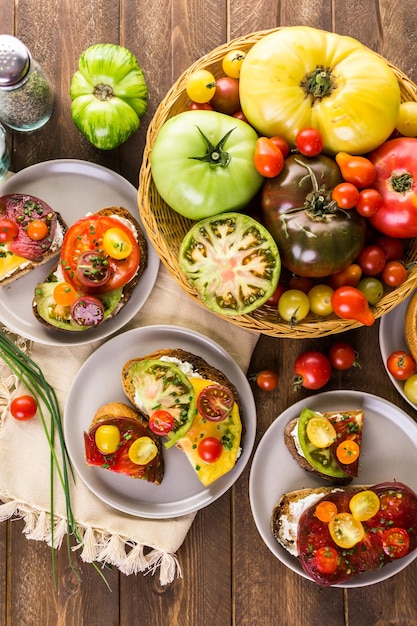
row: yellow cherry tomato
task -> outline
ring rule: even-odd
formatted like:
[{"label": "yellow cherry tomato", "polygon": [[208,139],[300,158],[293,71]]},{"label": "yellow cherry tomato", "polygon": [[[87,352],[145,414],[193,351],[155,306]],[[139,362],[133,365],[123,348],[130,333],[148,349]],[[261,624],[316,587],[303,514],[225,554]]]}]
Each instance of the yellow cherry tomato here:
[{"label": "yellow cherry tomato", "polygon": [[78,298],[77,293],[73,286],[66,282],[59,282],[54,289],[53,293],[53,297],[55,301],[58,305],[67,306],[71,305]]},{"label": "yellow cherry tomato", "polygon": [[103,248],[108,255],[113,258],[119,260],[127,258],[131,253],[133,248],[132,243],[127,234],[121,229],[117,227],[112,227],[105,231],[103,238]]},{"label": "yellow cherry tomato", "polygon": [[365,490],[354,495],[349,502],[349,507],[353,516],[358,520],[363,521],[371,519],[380,509],[380,502],[379,498],[375,492],[371,490]]},{"label": "yellow cherry tomato", "polygon": [[308,438],[313,445],[318,448],[327,448],[334,442],[337,436],[336,430],[330,421],[324,417],[314,417],[308,421],[306,427],[306,433]]},{"label": "yellow cherry tomato", "polygon": [[43,220],[37,219],[33,219],[35,220],[30,221],[28,225],[26,230],[27,234],[32,240],[37,241],[41,240],[48,236],[49,230],[47,224]]},{"label": "yellow cherry tomato", "polygon": [[333,308],[331,302],[331,298],[333,294],[334,290],[328,285],[324,284],[317,284],[310,289],[308,293],[308,297],[310,302],[310,308],[311,312],[322,317],[325,317],[329,315],[333,312]]},{"label": "yellow cherry tomato", "polygon": [[151,438],[147,436],[143,436],[135,440],[130,447],[128,452],[129,458],[132,462],[138,465],[146,465],[153,460],[156,456],[158,451],[157,447],[155,443]]},{"label": "yellow cherry tomato", "polygon": [[396,126],[396,130],[402,135],[408,137],[417,137],[417,102],[413,101],[407,101],[401,103],[399,109],[399,113],[397,122]]},{"label": "yellow cherry tomato", "polygon": [[353,547],[363,539],[365,535],[364,527],[361,522],[350,513],[338,513],[329,521],[328,528],[333,541],[341,548],[349,549]]},{"label": "yellow cherry tomato", "polygon": [[226,75],[233,78],[239,78],[242,64],[245,58],[246,54],[243,50],[230,50],[224,57],[222,61],[222,68]]},{"label": "yellow cherry tomato", "polygon": [[216,88],[216,81],[214,76],[209,70],[201,69],[191,73],[186,80],[186,91],[189,98],[193,101],[201,104],[209,102],[215,94]]},{"label": "yellow cherry tomato", "polygon": [[117,449],[120,443],[121,435],[118,427],[114,425],[110,424],[101,424],[97,429],[95,433],[95,442],[98,449],[102,454],[113,454]]}]

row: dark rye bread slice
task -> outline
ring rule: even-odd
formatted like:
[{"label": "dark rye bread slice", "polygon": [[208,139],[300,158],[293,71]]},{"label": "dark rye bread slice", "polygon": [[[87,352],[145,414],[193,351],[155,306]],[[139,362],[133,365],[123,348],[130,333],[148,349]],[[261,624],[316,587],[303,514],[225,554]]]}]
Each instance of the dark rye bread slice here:
[{"label": "dark rye bread slice", "polygon": [[289,552],[295,556],[297,553],[297,528],[299,519],[304,511],[311,507],[323,497],[333,492],[341,489],[356,492],[362,491],[368,487],[364,486],[346,486],[342,487],[326,485],[314,488],[308,488],[297,490],[283,494],[273,509],[270,522],[271,531],[276,540]]},{"label": "dark rye bread slice", "polygon": [[141,431],[136,434],[139,436],[146,436],[151,438],[157,446],[158,451],[157,455],[150,465],[147,471],[141,471],[142,466],[139,467],[133,478],[140,478],[159,485],[162,481],[164,474],[164,462],[160,437],[154,434],[148,427],[147,421],[140,412],[124,403],[113,401],[105,404],[98,408],[89,426],[88,434],[96,427],[101,424],[108,423],[112,420],[132,420],[138,423]]},{"label": "dark rye bread slice", "polygon": [[[340,477],[335,477],[324,474],[312,466],[310,464],[307,459],[298,453],[294,438],[291,433],[295,428],[299,418],[293,418],[287,425],[284,431],[284,440],[286,447],[302,469],[316,475],[325,480],[331,482],[336,485],[346,485],[352,482],[353,478],[352,476]],[[332,415],[334,413],[323,413],[324,416]]]},{"label": "dark rye bread slice", "polygon": [[180,348],[165,348],[146,355],[129,360],[122,368],[122,383],[125,395],[135,407],[135,389],[128,371],[130,366],[136,362],[150,359],[157,360],[164,356],[175,358],[182,362],[191,364],[196,372],[203,378],[226,386],[234,393],[235,401],[239,408],[240,417],[242,424],[242,429],[241,446],[243,449],[244,430],[245,432],[244,422],[244,418],[240,399],[236,388],[224,373],[212,366],[204,359]]},{"label": "dark rye bread slice", "polygon": [[[118,304],[112,312],[102,323],[114,318],[127,303],[131,299],[133,292],[144,272],[147,266],[148,256],[148,250],[147,241],[141,228],[138,221],[134,218],[128,210],[123,207],[110,206],[102,209],[93,215],[111,216],[115,215],[132,223],[136,231],[138,245],[140,252],[140,260],[138,270],[133,278],[124,286],[122,295]],[[39,322],[51,330],[63,333],[70,333],[74,330],[54,326],[48,323],[44,318],[39,315],[35,301],[34,299],[32,310],[34,315]],[[53,275],[57,268],[56,265],[47,278]],[[94,331],[94,328],[91,328],[90,330]]]},{"label": "dark rye bread slice", "polygon": [[61,249],[62,239],[68,227],[60,213],[56,212],[55,213],[57,220],[57,224],[59,224],[61,228],[62,236],[57,239],[55,244],[55,237],[54,242],[50,248],[44,253],[42,259],[38,261],[25,261],[24,266],[15,269],[11,275],[3,278],[0,277],[0,287],[7,286],[35,269],[56,258],[60,255]]}]

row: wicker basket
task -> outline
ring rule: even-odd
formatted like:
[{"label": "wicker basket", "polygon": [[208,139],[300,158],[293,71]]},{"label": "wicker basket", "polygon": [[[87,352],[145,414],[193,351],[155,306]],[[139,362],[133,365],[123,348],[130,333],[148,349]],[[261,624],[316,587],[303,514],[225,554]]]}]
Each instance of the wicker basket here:
[{"label": "wicker basket", "polygon": [[[234,40],[217,48],[197,61],[184,72],[172,87],[160,104],[149,126],[139,179],[138,203],[142,220],[148,235],[159,256],[171,275],[188,295],[203,306],[196,291],[189,285],[179,267],[178,255],[181,242],[193,223],[175,212],[160,197],[153,182],[150,164],[150,153],[157,133],[166,120],[185,110],[189,103],[185,88],[187,77],[197,69],[208,69],[217,77],[224,75],[221,64],[224,55],[232,49],[248,51],[261,37],[280,29],[272,29],[255,33]],[[314,338],[339,333],[361,326],[358,321],[341,319],[334,315],[324,318],[310,313],[306,318],[293,327],[281,319],[275,308],[264,305],[249,314],[235,317],[221,316],[232,323],[253,331],[276,337],[303,338]],[[417,284],[417,265],[409,273],[407,280],[397,289],[386,289],[382,298],[373,310],[377,318],[392,310],[413,292]],[[388,62],[399,82],[402,101],[417,100],[417,86],[408,79],[406,75]],[[417,261],[417,239],[409,241],[405,254],[405,262],[409,263]]]}]

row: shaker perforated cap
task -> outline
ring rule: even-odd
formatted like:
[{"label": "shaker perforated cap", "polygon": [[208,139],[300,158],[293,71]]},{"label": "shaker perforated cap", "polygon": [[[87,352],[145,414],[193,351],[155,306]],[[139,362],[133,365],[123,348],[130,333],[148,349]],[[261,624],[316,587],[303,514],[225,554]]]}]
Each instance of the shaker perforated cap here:
[{"label": "shaker perforated cap", "polygon": [[30,53],[24,44],[18,39],[10,35],[0,35],[0,87],[10,87],[20,82],[26,75],[30,66]]}]

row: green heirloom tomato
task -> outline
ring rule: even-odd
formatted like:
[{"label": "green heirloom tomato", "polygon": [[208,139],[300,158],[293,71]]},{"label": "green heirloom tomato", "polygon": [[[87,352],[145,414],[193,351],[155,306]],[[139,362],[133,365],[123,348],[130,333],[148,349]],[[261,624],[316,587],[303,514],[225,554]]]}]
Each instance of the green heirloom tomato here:
[{"label": "green heirloom tomato", "polygon": [[178,213],[192,220],[199,220],[229,211],[238,211],[245,207],[255,195],[260,188],[264,179],[257,172],[254,165],[254,156],[255,146],[258,135],[250,125],[243,121],[215,111],[199,110],[189,110],[181,113],[166,121],[159,131],[151,152],[151,166],[154,183],[160,195],[167,204]]},{"label": "green heirloom tomato", "polygon": [[73,76],[70,87],[70,93],[72,100],[71,111],[73,120],[76,126],[95,147],[106,150],[115,148],[127,140],[139,127],[140,121],[147,109],[148,91],[143,72],[133,54],[127,49],[115,44],[96,44],[85,50],[79,60],[78,69]]},{"label": "green heirloom tomato", "polygon": [[209,309],[220,314],[234,316],[248,313],[265,303],[275,291],[280,277],[281,265],[278,249],[272,237],[265,227],[249,216],[237,213],[225,213],[195,223],[181,242],[179,254],[180,267],[189,282],[197,291],[201,299]]}]

